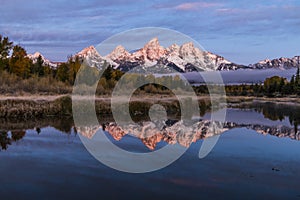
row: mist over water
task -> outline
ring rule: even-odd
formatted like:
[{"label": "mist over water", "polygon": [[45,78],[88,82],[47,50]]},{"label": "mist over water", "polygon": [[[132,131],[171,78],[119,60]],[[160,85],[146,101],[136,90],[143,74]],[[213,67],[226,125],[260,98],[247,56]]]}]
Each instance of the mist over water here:
[{"label": "mist over water", "polygon": [[[264,82],[265,79],[274,76],[280,76],[286,78],[290,80],[293,74],[294,75],[295,74],[297,69],[293,68],[295,69],[288,69],[284,70],[276,69],[254,70],[249,69],[232,71],[220,71],[220,73],[223,79],[225,85],[226,84],[245,84],[260,83]],[[198,72],[189,72],[184,74],[184,75],[191,83],[196,84],[200,84],[204,83],[202,76],[200,76]],[[213,73],[215,72],[200,72],[200,74],[206,74]]]}]

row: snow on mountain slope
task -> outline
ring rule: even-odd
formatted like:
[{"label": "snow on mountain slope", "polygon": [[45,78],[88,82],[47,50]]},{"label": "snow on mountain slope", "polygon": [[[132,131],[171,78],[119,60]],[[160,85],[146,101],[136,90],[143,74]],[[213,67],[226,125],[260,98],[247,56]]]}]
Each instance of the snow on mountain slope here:
[{"label": "snow on mountain slope", "polygon": [[42,59],[44,64],[50,66],[52,68],[57,68],[58,64],[53,62],[52,62],[44,57],[41,53],[37,52],[33,54],[28,54],[27,57],[32,60],[33,63],[36,63],[38,59],[38,58],[40,55]]},{"label": "snow on mountain slope", "polygon": [[283,58],[283,57],[276,59],[271,60],[269,59],[264,60],[252,65],[249,66],[253,68],[254,69],[266,69],[270,68],[287,69],[294,68],[299,66],[300,60],[300,56],[296,56],[292,58]]},{"label": "snow on mountain slope", "polygon": [[[184,72],[200,70],[202,71],[223,70],[235,70],[244,66],[234,64],[220,56],[213,54],[209,52],[203,51],[196,47],[191,42],[180,45],[174,44],[166,48],[160,45],[158,38],[153,38],[140,49],[136,50],[131,53],[122,46],[118,46],[109,54],[103,57],[98,54],[96,50],[93,46],[87,48],[75,55],[80,56],[78,57],[87,59],[87,62],[99,67],[101,63],[105,60],[116,68],[124,71],[128,71],[136,67],[138,67],[145,70],[154,67],[158,69],[159,67],[164,68],[171,68],[177,71]],[[97,65],[97,61],[99,62]]]},{"label": "snow on mountain slope", "polygon": [[[106,56],[102,56],[99,54],[94,46],[88,47],[77,53],[74,57],[77,56],[84,61],[90,66],[101,69],[104,63],[108,63],[114,67],[123,71],[128,71],[134,69],[138,71],[148,71],[152,69],[157,72],[160,70],[165,70],[170,72],[170,69],[180,72],[189,72],[198,70],[203,71],[211,71],[215,70],[222,71],[228,71],[242,69],[267,69],[271,68],[282,69],[288,69],[297,67],[299,62],[300,56],[296,56],[293,58],[280,58],[271,60],[267,59],[251,65],[247,66],[234,63],[220,56],[207,51],[203,51],[196,47],[190,42],[181,45],[173,44],[167,48],[160,45],[158,38],[153,38],[141,48],[130,51],[125,49],[123,46],[119,45],[110,53]],[[57,67],[57,64],[51,62],[42,56],[45,63],[52,67]],[[40,53],[36,53],[33,55],[27,55],[35,62]]]},{"label": "snow on mountain slope", "polygon": [[99,69],[101,69],[105,62],[108,62],[105,58],[100,55],[94,46],[91,46],[84,49],[78,53],[74,56],[72,57],[76,57],[76,56],[83,60],[88,66],[95,67]]}]

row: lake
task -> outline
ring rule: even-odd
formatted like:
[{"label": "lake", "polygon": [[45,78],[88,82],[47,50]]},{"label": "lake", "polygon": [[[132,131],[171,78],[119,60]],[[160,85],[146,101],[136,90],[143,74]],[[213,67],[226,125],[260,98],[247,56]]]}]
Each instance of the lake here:
[{"label": "lake", "polygon": [[[124,173],[110,168],[102,164],[89,154],[80,139],[79,132],[70,118],[57,118],[33,119],[25,121],[4,119],[0,120],[0,140],[1,144],[0,159],[0,169],[1,173],[0,186],[1,199],[31,199],[35,198],[52,199],[64,199],[68,198],[77,199],[109,199],[114,198],[137,199],[152,199],[156,198],[175,199],[222,199],[226,198],[235,199],[251,199],[255,198],[282,199],[300,199],[299,181],[300,177],[300,147],[298,127],[300,119],[300,107],[293,105],[281,105],[270,103],[248,103],[227,108],[227,114],[226,121],[235,123],[235,127],[221,134],[219,141],[207,157],[199,159],[198,154],[204,138],[199,138],[191,143],[184,155],[170,165],[157,171],[139,174]],[[154,146],[146,145],[141,139],[128,134],[117,136],[105,131],[106,136],[115,144],[124,149],[135,152],[150,152],[164,147],[169,142],[166,140],[156,141]],[[207,112],[198,120],[209,120],[211,113]],[[116,159],[119,155],[114,155]]]}]

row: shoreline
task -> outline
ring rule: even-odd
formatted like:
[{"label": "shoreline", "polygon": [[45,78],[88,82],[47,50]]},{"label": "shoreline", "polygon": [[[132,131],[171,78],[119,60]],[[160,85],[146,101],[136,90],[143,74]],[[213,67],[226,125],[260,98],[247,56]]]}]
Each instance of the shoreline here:
[{"label": "shoreline", "polygon": [[[299,104],[300,106],[300,98],[295,96],[291,97],[264,97],[244,96],[226,96],[226,99],[227,103],[233,103],[254,102],[265,102],[284,103],[288,103]],[[62,95],[24,95],[20,96],[6,95],[0,95],[0,101],[11,100],[23,100],[28,101],[26,100],[35,101],[54,101],[60,98],[67,97],[72,97],[72,95],[70,94],[64,94]],[[176,100],[176,96],[164,95],[142,95],[138,96],[134,96],[130,99],[133,101],[149,101],[158,100],[163,101]],[[110,101],[111,97],[107,95],[103,96],[96,96],[95,99],[97,101]],[[198,100],[210,100],[210,96],[208,95],[201,95],[203,96],[198,96]],[[184,98],[188,98],[188,96],[179,96]]]},{"label": "shoreline", "polygon": [[[57,116],[72,116],[72,95],[27,95],[25,96],[0,96],[0,118],[27,118]],[[158,104],[164,105],[169,115],[176,115],[180,114],[180,104],[178,100],[175,96],[159,95],[146,95],[142,96],[133,96],[130,100],[130,113],[135,117],[140,117],[145,115],[153,104],[160,103]],[[255,103],[267,103],[267,102],[287,105],[300,106],[300,98],[292,97],[273,98],[259,97],[233,96],[226,96],[226,107],[233,107],[239,105]],[[191,114],[199,108],[209,111],[211,108],[211,101],[210,96],[206,95],[204,96],[198,96],[198,105],[192,102],[188,96],[179,96],[182,98],[182,102],[187,104],[189,108],[189,114]],[[111,114],[111,98],[107,96],[99,96],[95,98],[95,109],[97,114]],[[218,105],[224,106],[224,97],[220,98],[220,102],[213,97],[213,100],[221,104]],[[123,106],[125,102],[121,98],[118,103],[118,106]],[[78,99],[79,102],[86,99]],[[80,105],[85,105],[80,103]]]}]

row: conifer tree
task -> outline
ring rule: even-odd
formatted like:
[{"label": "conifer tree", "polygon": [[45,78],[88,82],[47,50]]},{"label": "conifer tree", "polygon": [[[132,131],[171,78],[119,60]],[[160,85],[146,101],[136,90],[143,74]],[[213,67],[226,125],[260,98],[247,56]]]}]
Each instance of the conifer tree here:
[{"label": "conifer tree", "polygon": [[17,45],[15,46],[14,46],[12,55],[9,62],[9,71],[23,78],[27,78],[30,77],[30,67],[32,64],[31,60],[27,57],[27,54],[25,49],[18,45]]},{"label": "conifer tree", "polygon": [[8,37],[2,37],[2,35],[0,35],[0,71],[4,70],[8,70],[9,59],[8,58],[10,52],[13,47],[13,42],[9,41]]}]

